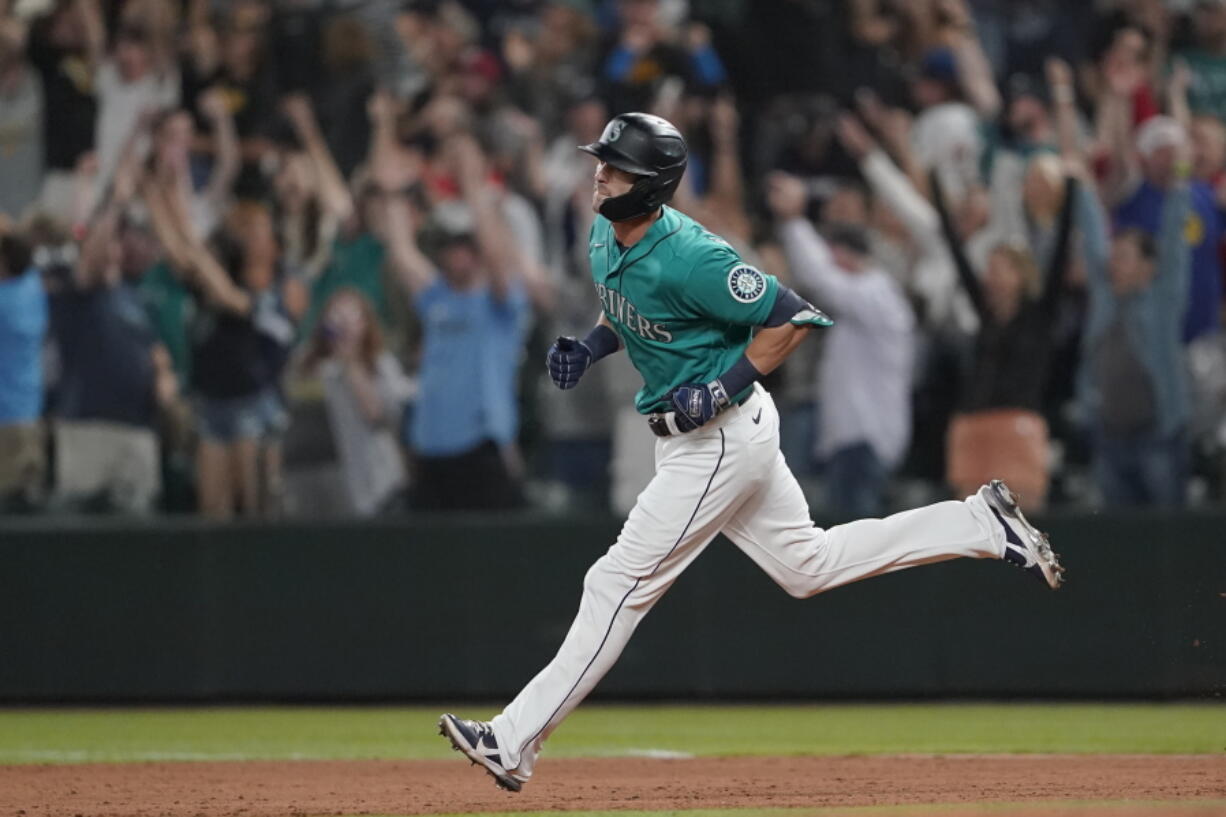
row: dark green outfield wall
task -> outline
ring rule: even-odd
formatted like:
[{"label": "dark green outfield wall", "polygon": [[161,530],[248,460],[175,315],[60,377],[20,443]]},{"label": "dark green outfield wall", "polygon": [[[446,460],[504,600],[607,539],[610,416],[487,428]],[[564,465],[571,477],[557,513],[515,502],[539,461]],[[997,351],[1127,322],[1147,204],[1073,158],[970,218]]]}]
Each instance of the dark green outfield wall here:
[{"label": "dark green outfield wall", "polygon": [[[127,526],[103,520],[48,528],[9,524],[0,529],[0,700],[506,698],[549,659],[569,625],[585,571],[616,534],[617,522],[434,521],[366,526],[306,525],[216,527],[190,522]],[[884,576],[803,601],[790,599],[729,543],[719,538],[650,615],[598,693],[613,696],[1127,696],[1222,695],[1226,690],[1226,516],[1134,516],[1051,518],[1046,523],[1071,572],[1069,586],[1054,594],[1002,562],[953,562]]]}]

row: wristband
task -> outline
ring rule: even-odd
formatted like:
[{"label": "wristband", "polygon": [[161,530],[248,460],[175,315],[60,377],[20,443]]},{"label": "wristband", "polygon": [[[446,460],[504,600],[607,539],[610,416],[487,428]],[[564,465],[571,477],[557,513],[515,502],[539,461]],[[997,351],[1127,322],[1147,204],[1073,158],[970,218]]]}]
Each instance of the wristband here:
[{"label": "wristband", "polygon": [[717,401],[721,403],[720,408],[726,408],[736,396],[754,384],[762,375],[745,355],[742,355],[726,372],[709,385]]},{"label": "wristband", "polygon": [[620,343],[618,336],[613,330],[603,324],[597,324],[581,342],[591,351],[592,363],[618,350]]}]

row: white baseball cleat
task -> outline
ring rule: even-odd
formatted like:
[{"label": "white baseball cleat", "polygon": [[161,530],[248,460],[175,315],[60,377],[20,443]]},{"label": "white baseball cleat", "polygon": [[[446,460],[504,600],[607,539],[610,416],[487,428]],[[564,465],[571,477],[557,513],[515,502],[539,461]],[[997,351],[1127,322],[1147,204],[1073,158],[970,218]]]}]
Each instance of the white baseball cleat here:
[{"label": "white baseball cleat", "polygon": [[519,792],[525,781],[513,774],[503,766],[497,742],[491,726],[488,722],[461,719],[449,713],[443,715],[439,722],[440,734],[449,739],[453,749],[462,752],[475,764],[481,764],[493,778],[499,787],[512,792]]},{"label": "white baseball cleat", "polygon": [[1030,524],[1019,508],[1017,495],[1000,480],[994,480],[978,490],[978,495],[985,501],[1005,529],[1006,541],[1004,559],[1048,584],[1053,590],[1059,589],[1064,580],[1065,569],[1060,565],[1058,555],[1052,551],[1048,536]]}]

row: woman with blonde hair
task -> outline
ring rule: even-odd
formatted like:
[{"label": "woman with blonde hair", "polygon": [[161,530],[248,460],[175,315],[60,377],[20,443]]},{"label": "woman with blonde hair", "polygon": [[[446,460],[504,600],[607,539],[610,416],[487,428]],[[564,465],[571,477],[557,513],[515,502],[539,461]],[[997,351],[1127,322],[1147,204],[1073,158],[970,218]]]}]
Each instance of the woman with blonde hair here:
[{"label": "woman with blonde hair", "polygon": [[959,404],[947,434],[947,480],[956,495],[966,495],[991,478],[1005,479],[1021,497],[1026,511],[1042,509],[1046,499],[1050,466],[1048,426],[1041,412],[1053,344],[1053,329],[1067,261],[1072,214],[1078,183],[1071,175],[1065,182],[1053,251],[1043,277],[1031,251],[1020,243],[998,242],[990,251],[982,277],[973,270],[955,230],[938,183],[934,180],[935,200],[960,280],[981,322]]},{"label": "woman with blonde hair", "polygon": [[357,289],[347,287],[336,290],[325,304],[302,364],[305,370],[318,373],[323,386],[326,407],[349,498],[351,512],[366,517],[386,508],[406,485],[406,476],[402,454],[396,437],[404,407],[414,392],[414,384],[406,377],[399,362],[384,346],[378,320],[370,300]]}]

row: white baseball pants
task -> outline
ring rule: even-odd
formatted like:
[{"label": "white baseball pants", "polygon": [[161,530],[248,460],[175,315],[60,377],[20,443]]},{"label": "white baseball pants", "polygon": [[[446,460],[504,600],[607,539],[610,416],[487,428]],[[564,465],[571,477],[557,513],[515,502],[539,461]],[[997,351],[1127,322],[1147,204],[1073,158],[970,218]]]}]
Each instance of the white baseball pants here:
[{"label": "white baseball pants", "polygon": [[526,781],[548,735],[584,699],[615,662],[640,621],[712,539],[722,531],[789,594],[800,599],[870,576],[958,557],[1002,558],[1005,533],[982,500],[948,501],[878,519],[859,520],[823,531],[813,525],[805,498],[779,450],[779,418],[771,396],[758,385],[753,396],[692,433],[656,440],[656,474],[627,518],[616,543],[587,572],[578,614],[555,657],[492,722],[504,766]]}]

